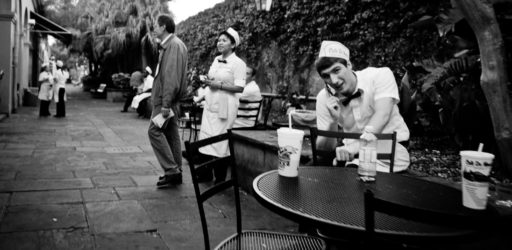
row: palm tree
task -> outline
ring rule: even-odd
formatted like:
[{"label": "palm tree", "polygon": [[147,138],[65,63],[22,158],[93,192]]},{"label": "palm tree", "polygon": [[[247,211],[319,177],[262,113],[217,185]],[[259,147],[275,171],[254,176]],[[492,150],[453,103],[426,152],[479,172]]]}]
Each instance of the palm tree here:
[{"label": "palm tree", "polygon": [[157,45],[151,34],[156,17],[162,13],[171,14],[167,7],[165,1],[157,0],[99,0],[97,1],[79,1],[76,7],[82,14],[78,18],[77,27],[82,32],[76,41],[72,44],[75,50],[82,51],[90,61],[93,74],[100,74],[99,68],[103,79],[107,81],[112,73],[123,72],[131,73],[148,65],[154,68],[157,61]]}]

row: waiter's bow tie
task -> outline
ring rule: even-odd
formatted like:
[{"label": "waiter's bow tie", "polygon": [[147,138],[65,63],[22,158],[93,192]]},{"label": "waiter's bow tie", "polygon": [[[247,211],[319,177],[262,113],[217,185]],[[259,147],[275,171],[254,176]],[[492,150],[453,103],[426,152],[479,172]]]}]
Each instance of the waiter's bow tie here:
[{"label": "waiter's bow tie", "polygon": [[354,99],[360,97],[361,95],[362,94],[360,89],[358,89],[355,93],[348,97],[343,100],[342,103],[345,106],[347,106],[353,98]]},{"label": "waiter's bow tie", "polygon": [[218,62],[221,63],[227,63],[227,61],[222,59],[218,59]]}]

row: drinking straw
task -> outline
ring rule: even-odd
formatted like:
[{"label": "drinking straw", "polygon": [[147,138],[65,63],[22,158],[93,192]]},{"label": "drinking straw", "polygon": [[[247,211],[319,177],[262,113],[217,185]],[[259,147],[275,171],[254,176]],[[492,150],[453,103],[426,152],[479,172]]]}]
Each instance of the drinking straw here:
[{"label": "drinking straw", "polygon": [[291,117],[293,112],[295,111],[293,110],[292,109],[289,113],[289,128],[292,129],[292,117]]},{"label": "drinking straw", "polygon": [[478,150],[478,152],[482,152],[484,144],[483,143],[479,143]]}]

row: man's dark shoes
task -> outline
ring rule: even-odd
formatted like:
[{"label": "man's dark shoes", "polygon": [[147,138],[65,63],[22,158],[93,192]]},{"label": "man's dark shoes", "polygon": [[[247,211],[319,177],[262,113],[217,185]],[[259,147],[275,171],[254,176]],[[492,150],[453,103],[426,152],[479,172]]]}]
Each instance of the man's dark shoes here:
[{"label": "man's dark shoes", "polygon": [[182,174],[180,173],[176,173],[178,174],[166,175],[162,176],[164,177],[159,177],[159,181],[157,183],[157,188],[164,188],[173,186],[177,185],[182,184]]}]

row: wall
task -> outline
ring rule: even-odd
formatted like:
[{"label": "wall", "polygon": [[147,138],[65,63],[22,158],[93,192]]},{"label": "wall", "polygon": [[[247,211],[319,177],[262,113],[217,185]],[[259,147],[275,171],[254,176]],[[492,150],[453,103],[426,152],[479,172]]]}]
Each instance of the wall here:
[{"label": "wall", "polygon": [[31,51],[33,47],[28,26],[29,12],[34,9],[33,0],[9,0],[11,1],[2,0],[0,3],[0,51],[0,69],[4,70],[4,76],[0,83],[0,113],[9,115],[17,109],[22,104],[23,96],[23,90],[29,87],[29,83],[32,73],[32,62]]},{"label": "wall", "polygon": [[14,25],[16,13],[12,11],[15,9],[11,7],[12,1],[0,1],[0,34],[2,34],[0,37],[0,58],[3,58],[0,61],[0,69],[4,71],[4,75],[2,80],[0,80],[0,113],[10,114],[11,110],[12,76],[12,45],[14,40],[13,35],[15,24]]}]

